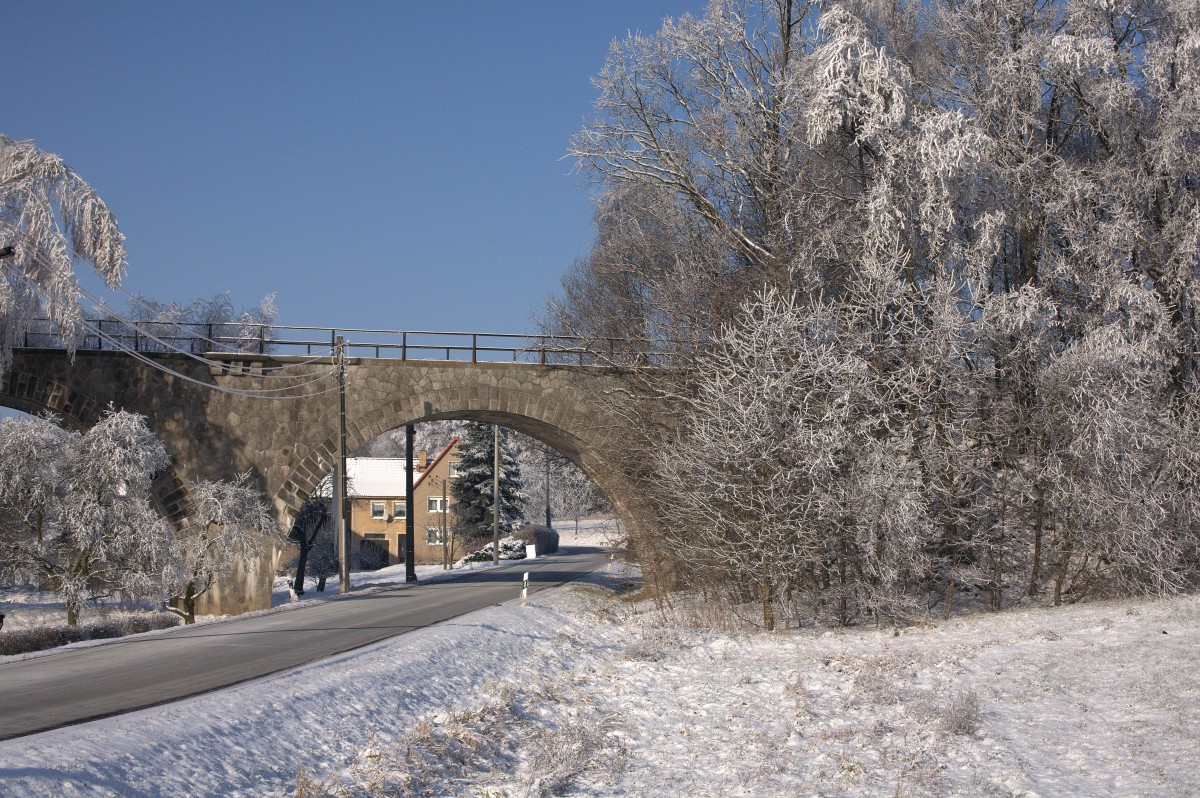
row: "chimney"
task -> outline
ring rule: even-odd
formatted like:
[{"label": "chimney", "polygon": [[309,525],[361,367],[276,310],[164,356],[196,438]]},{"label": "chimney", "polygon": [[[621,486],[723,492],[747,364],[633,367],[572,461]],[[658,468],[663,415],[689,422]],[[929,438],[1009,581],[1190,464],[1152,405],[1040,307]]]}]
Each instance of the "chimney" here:
[{"label": "chimney", "polygon": [[428,467],[428,454],[427,450],[423,449],[419,451],[419,454],[417,470],[424,472]]}]

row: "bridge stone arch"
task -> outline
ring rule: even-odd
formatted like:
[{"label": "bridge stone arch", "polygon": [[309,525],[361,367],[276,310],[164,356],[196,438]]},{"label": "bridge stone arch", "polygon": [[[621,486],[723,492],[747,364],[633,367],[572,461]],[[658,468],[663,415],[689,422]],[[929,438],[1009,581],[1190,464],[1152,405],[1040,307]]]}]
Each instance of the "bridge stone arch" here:
[{"label": "bridge stone arch", "polygon": [[[175,354],[145,354],[143,360],[112,352],[78,352],[73,359],[56,350],[19,350],[0,390],[0,399],[20,409],[51,409],[78,424],[91,425],[107,405],[143,415],[172,458],[171,483],[162,489],[176,511],[186,503],[185,485],[197,479],[229,479],[248,471],[284,529],[290,528],[300,507],[332,469],[337,448],[338,398],[332,360],[264,355],[224,354],[198,358]],[[346,361],[347,443],[350,450],[389,429],[424,421],[464,419],[505,424],[555,447],[593,478],[629,527],[636,528],[637,488],[624,481],[618,464],[605,461],[629,430],[603,399],[611,376],[595,367],[351,358]],[[204,611],[235,613],[270,606],[271,585],[281,552],[277,547],[256,563],[249,563],[211,595]],[[298,399],[263,399],[261,392],[281,386],[273,376],[283,373],[295,376],[305,395]]]},{"label": "bridge stone arch", "polygon": [[[517,365],[486,363],[365,361],[366,371],[360,372],[352,365],[347,374],[347,450],[352,450],[383,433],[410,424],[446,420],[466,420],[505,425],[554,447],[592,478],[622,516],[627,516],[629,487],[603,458],[613,435],[621,429],[619,421],[595,401],[596,390],[606,377],[600,370],[575,367]],[[319,483],[333,469],[336,452],[336,438],[330,435],[304,457],[295,467],[274,499],[281,516],[293,519],[303,501],[315,492]],[[395,391],[396,385],[407,385],[407,390]]]}]

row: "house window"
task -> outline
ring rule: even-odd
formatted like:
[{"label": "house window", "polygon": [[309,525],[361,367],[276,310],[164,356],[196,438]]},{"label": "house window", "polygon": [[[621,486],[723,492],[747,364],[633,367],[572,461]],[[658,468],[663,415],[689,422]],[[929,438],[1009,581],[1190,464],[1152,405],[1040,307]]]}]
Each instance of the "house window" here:
[{"label": "house window", "polygon": [[406,519],[407,516],[406,511],[406,506],[405,502],[398,501],[393,503],[393,517],[396,519]]},{"label": "house window", "polygon": [[364,537],[368,540],[385,540],[387,537],[386,533],[365,533]]},{"label": "house window", "polygon": [[429,545],[444,545],[444,540],[442,531],[439,527],[433,526],[428,526],[427,531],[426,543]]},{"label": "house window", "polygon": [[382,519],[386,517],[385,502],[381,501],[371,501],[371,519]]},{"label": "house window", "polygon": [[449,502],[442,497],[428,497],[428,512],[433,513],[440,513],[445,512],[446,506]]},{"label": "house window", "polygon": [[457,461],[453,461],[448,464],[448,474],[450,478],[457,478],[461,476],[461,464]]}]

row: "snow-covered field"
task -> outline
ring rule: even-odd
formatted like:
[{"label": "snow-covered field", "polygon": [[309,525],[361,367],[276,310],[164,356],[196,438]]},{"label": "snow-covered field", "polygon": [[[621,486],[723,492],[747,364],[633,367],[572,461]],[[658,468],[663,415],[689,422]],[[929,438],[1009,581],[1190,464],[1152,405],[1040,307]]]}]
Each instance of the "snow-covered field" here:
[{"label": "snow-covered field", "polygon": [[[516,601],[238,688],[103,721],[0,743],[0,793],[7,795],[292,795],[300,767],[308,793],[366,794],[366,783],[436,795],[778,796],[1200,796],[1200,596],[975,615],[909,629],[804,630],[777,634],[707,631],[660,615],[653,605],[622,602],[606,590],[587,584],[535,594],[524,607]],[[595,582],[621,581],[625,573],[594,574]]]}]

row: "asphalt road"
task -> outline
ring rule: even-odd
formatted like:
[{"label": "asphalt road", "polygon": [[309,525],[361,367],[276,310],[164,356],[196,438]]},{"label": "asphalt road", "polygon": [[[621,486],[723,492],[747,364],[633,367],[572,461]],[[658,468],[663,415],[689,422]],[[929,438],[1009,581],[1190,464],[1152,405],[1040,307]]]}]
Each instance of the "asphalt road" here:
[{"label": "asphalt road", "polygon": [[359,593],[289,611],[186,627],[165,634],[129,637],[93,647],[0,664],[0,741],[168,702],[222,688],[305,664],[519,597],[523,572],[530,572],[530,593],[563,584],[608,562],[608,554],[599,549],[572,548],[569,553],[522,561],[444,582],[410,584],[401,588]]}]

